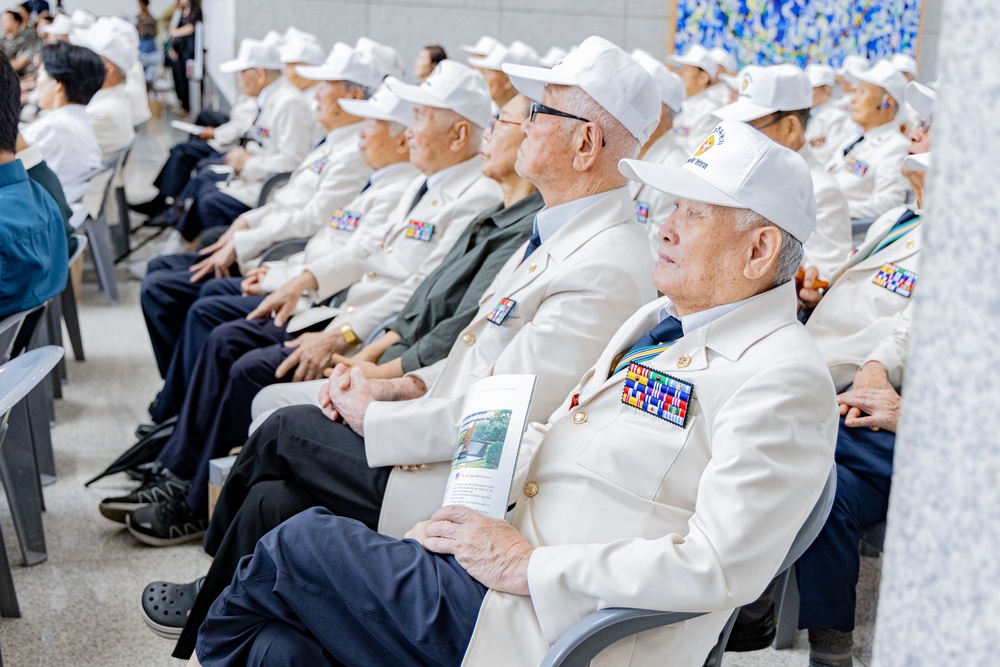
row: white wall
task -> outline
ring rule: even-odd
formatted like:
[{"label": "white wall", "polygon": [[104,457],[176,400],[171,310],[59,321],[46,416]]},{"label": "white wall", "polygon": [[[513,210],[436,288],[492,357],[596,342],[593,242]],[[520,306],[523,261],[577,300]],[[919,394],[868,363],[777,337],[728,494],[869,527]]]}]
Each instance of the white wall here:
[{"label": "white wall", "polygon": [[219,74],[218,64],[235,57],[237,0],[204,0],[202,6],[205,19],[206,75],[210,76],[215,85],[231,104],[235,101],[238,90],[235,75]]}]

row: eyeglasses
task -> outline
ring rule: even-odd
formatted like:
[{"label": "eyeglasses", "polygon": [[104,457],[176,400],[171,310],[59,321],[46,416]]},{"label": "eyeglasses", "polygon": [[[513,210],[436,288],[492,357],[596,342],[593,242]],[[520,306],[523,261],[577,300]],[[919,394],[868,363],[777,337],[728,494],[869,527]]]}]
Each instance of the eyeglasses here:
[{"label": "eyeglasses", "polygon": [[488,129],[491,133],[494,129],[494,127],[497,122],[520,126],[522,122],[518,121],[506,120],[500,117],[500,112],[496,112],[492,117],[489,124]]},{"label": "eyeglasses", "polygon": [[931,128],[933,119],[933,115],[929,115],[921,121],[918,127],[922,132],[927,133]]},{"label": "eyeglasses", "polygon": [[[556,116],[580,121],[591,124],[591,120],[546,106],[536,101],[533,101],[531,107],[528,121],[534,124],[536,115],[540,114]],[[607,146],[602,135],[602,147]]]}]

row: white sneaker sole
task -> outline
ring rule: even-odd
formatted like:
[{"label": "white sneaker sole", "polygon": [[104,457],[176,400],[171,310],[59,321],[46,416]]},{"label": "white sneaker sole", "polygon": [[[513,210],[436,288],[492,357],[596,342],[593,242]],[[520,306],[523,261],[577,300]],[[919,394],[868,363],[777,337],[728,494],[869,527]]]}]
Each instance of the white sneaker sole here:
[{"label": "white sneaker sole", "polygon": [[136,539],[145,544],[156,547],[172,546],[186,543],[192,541],[202,539],[206,531],[204,530],[194,532],[186,535],[168,538],[162,538],[151,536],[136,530],[130,525],[129,520],[130,517],[126,517],[126,525],[129,531]]}]

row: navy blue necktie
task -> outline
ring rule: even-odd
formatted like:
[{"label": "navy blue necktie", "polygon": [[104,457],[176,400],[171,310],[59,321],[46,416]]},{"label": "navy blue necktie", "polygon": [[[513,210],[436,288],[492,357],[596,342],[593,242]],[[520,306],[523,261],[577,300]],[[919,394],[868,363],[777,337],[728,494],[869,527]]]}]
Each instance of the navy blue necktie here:
[{"label": "navy blue necktie", "polygon": [[368,189],[371,187],[372,183],[370,179],[364,184],[364,185],[361,190],[361,193],[363,193]]},{"label": "navy blue necktie", "polygon": [[639,339],[632,347],[612,364],[612,376],[616,374],[633,363],[642,363],[656,357],[671,346],[683,336],[683,329],[680,320],[673,316],[669,315]]},{"label": "navy blue necktie", "polygon": [[414,197],[407,211],[407,215],[415,208],[423,197],[428,191],[428,185],[426,179]]},{"label": "navy blue necktie", "polygon": [[525,253],[521,261],[525,261],[541,244],[540,232],[536,231],[529,237],[528,244]]},{"label": "navy blue necktie", "polygon": [[863,134],[845,148],[843,152],[845,158],[851,151],[855,147],[862,142],[866,138]]}]

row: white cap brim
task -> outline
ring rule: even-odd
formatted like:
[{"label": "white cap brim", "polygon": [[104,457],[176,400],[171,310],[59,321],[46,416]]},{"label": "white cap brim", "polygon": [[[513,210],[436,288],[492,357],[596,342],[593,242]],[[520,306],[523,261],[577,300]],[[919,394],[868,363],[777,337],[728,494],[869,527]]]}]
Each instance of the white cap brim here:
[{"label": "white cap brim", "polygon": [[924,84],[915,81],[908,83],[905,92],[905,96],[906,102],[912,106],[921,116],[925,118],[931,115],[937,96],[936,90]]},{"label": "white cap brim", "polygon": [[[410,118],[404,118],[403,115],[395,115],[378,107],[367,100],[347,99],[340,99],[338,102],[345,112],[358,117],[384,121],[395,122],[408,128],[412,123],[412,110],[410,110]],[[408,104],[406,109],[410,109]]]},{"label": "white cap brim", "polygon": [[423,88],[419,85],[409,84],[396,79],[385,82],[389,89],[401,99],[412,104],[436,108],[451,109],[451,106],[438,98],[430,94]]},{"label": "white cap brim", "polygon": [[484,56],[485,57],[472,57],[467,59],[467,63],[470,67],[487,70],[502,71],[502,63],[499,64],[490,62],[489,58]]},{"label": "white cap brim", "polygon": [[570,77],[560,74],[549,68],[528,65],[510,64],[502,65],[502,71],[506,73],[517,90],[531,99],[537,101],[541,100],[545,85],[550,84],[570,86],[577,85],[576,81]]},{"label": "white cap brim", "polygon": [[257,64],[250,63],[239,59],[235,59],[221,63],[218,67],[220,72],[227,73],[235,73],[249,69],[282,70],[282,64],[276,61],[271,63]]},{"label": "white cap brim", "polygon": [[921,153],[909,155],[905,158],[903,164],[904,168],[914,171],[924,172],[928,170],[931,162],[931,152],[924,152],[926,153]]},{"label": "white cap brim", "polygon": [[739,76],[723,73],[719,75],[719,79],[728,86],[732,90],[739,90]]},{"label": "white cap brim", "polygon": [[714,111],[713,115],[723,120],[733,120],[741,122],[747,122],[765,117],[778,111],[778,109],[762,106],[751,102],[745,99],[740,99],[735,102],[724,106]]},{"label": "white cap brim", "polygon": [[321,65],[315,66],[303,65],[295,66],[295,72],[304,78],[316,81],[336,81],[349,80],[342,72],[336,71]]},{"label": "white cap brim", "polygon": [[747,208],[744,204],[720,191],[692,171],[682,167],[659,164],[633,159],[624,159],[619,162],[619,172],[631,180],[643,183],[657,190],[677,197],[710,204],[740,208]]}]

